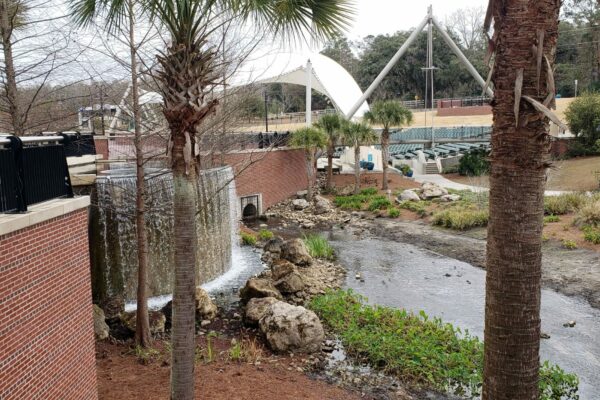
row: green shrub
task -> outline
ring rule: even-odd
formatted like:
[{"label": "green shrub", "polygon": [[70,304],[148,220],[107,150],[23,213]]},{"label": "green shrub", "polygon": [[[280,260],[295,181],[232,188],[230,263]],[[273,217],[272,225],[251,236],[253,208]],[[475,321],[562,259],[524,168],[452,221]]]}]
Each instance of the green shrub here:
[{"label": "green shrub", "polygon": [[327,239],[320,235],[312,234],[307,236],[304,236],[303,240],[308,249],[309,253],[312,257],[326,259],[334,259],[334,250],[329,243]]},{"label": "green shrub", "polygon": [[[437,318],[430,318],[422,311],[417,315],[404,310],[387,307],[367,305],[365,298],[350,291],[329,292],[312,300],[310,306],[319,316],[339,337],[350,355],[419,386],[424,386],[443,391],[451,391],[455,394],[475,399],[480,395],[483,371],[483,343],[476,337]],[[540,392],[542,400],[577,399],[578,379],[576,375],[566,373],[559,367],[546,362],[541,365],[540,378]]]},{"label": "green shrub", "polygon": [[364,204],[369,202],[373,196],[361,194],[357,195],[345,196],[336,196],[334,200],[334,204],[338,207],[342,209],[349,210],[358,210],[362,209]]},{"label": "green shrub", "polygon": [[393,205],[392,204],[390,200],[387,197],[383,196],[377,196],[372,199],[368,207],[369,212],[370,211],[374,211],[388,208]]},{"label": "green shrub", "polygon": [[360,193],[361,195],[366,196],[372,196],[377,194],[378,193],[378,189],[373,187],[369,187],[371,188],[366,188],[361,190]]},{"label": "green shrub", "polygon": [[418,202],[406,201],[402,201],[404,202],[399,203],[398,207],[402,209],[404,209],[412,211],[416,213],[421,217],[423,217],[427,215],[426,204],[429,204],[427,203],[422,201]]},{"label": "green shrub", "polygon": [[569,250],[573,250],[578,248],[578,247],[575,241],[571,240],[566,240],[566,239],[562,241],[562,243],[563,247]]},{"label": "green shrub", "polygon": [[560,219],[558,216],[554,215],[544,216],[544,223],[555,223],[560,221]]},{"label": "green shrub", "polygon": [[600,200],[594,200],[590,199],[586,204],[580,207],[575,218],[574,222],[578,225],[583,225],[600,226]]},{"label": "green shrub", "polygon": [[490,168],[490,164],[488,160],[489,152],[486,150],[481,149],[477,149],[469,152],[462,157],[459,162],[458,171],[460,175],[469,176],[479,176],[487,174]]},{"label": "green shrub", "polygon": [[258,235],[258,237],[259,239],[264,241],[272,239],[274,236],[273,232],[265,229],[260,229]]},{"label": "green shrub", "polygon": [[458,230],[466,230],[474,227],[487,226],[489,215],[488,209],[482,210],[469,207],[459,207],[450,208],[434,213],[432,223],[436,225]]},{"label": "green shrub", "polygon": [[584,194],[576,193],[568,193],[557,196],[546,196],[544,200],[544,210],[547,215],[564,215],[572,212],[583,206],[588,200]]},{"label": "green shrub", "polygon": [[442,174],[451,174],[458,173],[459,171],[459,167],[458,165],[455,165],[446,167],[442,170]]},{"label": "green shrub", "polygon": [[389,207],[388,210],[388,216],[391,218],[398,218],[400,215],[400,210],[394,207]]},{"label": "green shrub", "polygon": [[600,229],[590,226],[585,226],[583,229],[584,234],[584,238],[585,240],[594,244],[600,244]]},{"label": "green shrub", "polygon": [[257,241],[257,237],[255,235],[245,232],[242,231],[241,234],[242,245],[248,245],[252,246],[256,245]]}]

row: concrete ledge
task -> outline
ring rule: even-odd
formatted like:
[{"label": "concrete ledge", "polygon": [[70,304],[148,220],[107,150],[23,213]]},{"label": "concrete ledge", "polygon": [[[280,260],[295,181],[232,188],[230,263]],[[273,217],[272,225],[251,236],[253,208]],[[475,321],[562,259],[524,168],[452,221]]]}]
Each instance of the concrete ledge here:
[{"label": "concrete ledge", "polygon": [[56,199],[33,205],[28,207],[27,213],[13,214],[0,214],[0,236],[6,235],[11,233],[51,219],[56,218],[87,207],[90,205],[90,196],[79,197],[63,199]]}]

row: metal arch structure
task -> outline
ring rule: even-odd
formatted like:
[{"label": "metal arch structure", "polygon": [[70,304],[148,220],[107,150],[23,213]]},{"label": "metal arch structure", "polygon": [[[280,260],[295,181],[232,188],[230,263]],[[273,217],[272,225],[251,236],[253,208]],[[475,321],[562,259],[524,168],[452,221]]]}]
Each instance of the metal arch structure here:
[{"label": "metal arch structure", "polygon": [[442,37],[445,42],[473,77],[486,91],[488,95],[493,96],[493,92],[491,88],[487,86],[485,81],[451,38],[439,22],[433,15],[432,6],[429,6],[427,15],[419,24],[388,63],[369,87],[363,94],[346,115],[348,119],[353,118],[363,103],[368,99],[406,52],[411,45],[415,42],[419,34],[427,27],[429,31],[434,27],[439,31]]}]

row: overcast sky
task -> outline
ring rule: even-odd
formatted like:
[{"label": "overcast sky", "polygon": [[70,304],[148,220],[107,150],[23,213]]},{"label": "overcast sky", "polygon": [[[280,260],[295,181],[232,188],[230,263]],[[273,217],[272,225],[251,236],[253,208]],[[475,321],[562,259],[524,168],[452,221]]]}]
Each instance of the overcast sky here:
[{"label": "overcast sky", "polygon": [[445,21],[446,17],[461,8],[481,7],[487,7],[488,0],[431,0],[427,1],[417,0],[355,0],[357,11],[354,24],[348,35],[353,39],[357,39],[362,38],[368,35],[385,34],[393,33],[398,30],[405,30],[415,26],[424,18],[427,13],[428,5],[432,4],[434,14],[440,22]]}]

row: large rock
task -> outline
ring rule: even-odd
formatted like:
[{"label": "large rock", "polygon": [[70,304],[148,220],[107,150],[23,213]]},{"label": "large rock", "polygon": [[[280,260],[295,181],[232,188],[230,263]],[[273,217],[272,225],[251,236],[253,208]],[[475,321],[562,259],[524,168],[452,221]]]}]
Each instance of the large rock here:
[{"label": "large rock", "polygon": [[337,191],[337,194],[341,196],[348,196],[354,194],[354,189],[355,189],[354,185],[349,185],[342,188]]},{"label": "large rock", "polygon": [[431,199],[440,197],[448,194],[447,190],[434,183],[428,182],[422,183],[422,188],[421,199]]},{"label": "large rock", "polygon": [[286,294],[291,294],[296,293],[302,291],[305,287],[305,283],[303,277],[298,272],[294,271],[284,276],[275,282],[275,286],[281,293]]},{"label": "large rock", "polygon": [[440,199],[445,202],[452,202],[459,201],[461,198],[461,196],[456,194],[448,194],[447,195],[443,195]]},{"label": "large rock", "polygon": [[307,200],[303,199],[296,199],[292,201],[293,206],[295,210],[303,210],[309,207],[311,205],[310,204]]},{"label": "large rock", "polygon": [[274,253],[275,254],[279,255],[281,252],[282,247],[284,242],[282,238],[278,237],[275,237],[267,241],[263,248],[264,252]]},{"label": "large rock", "polygon": [[215,318],[217,314],[218,309],[208,294],[203,288],[197,287],[195,293],[196,318],[200,320],[209,320]]},{"label": "large rock", "polygon": [[95,304],[93,304],[93,311],[94,331],[96,339],[101,340],[107,339],[109,336],[110,329],[106,321],[105,315],[103,310]]},{"label": "large rock", "polygon": [[104,314],[107,319],[118,317],[124,312],[125,308],[125,301],[123,297],[119,295],[117,295],[106,299],[98,305],[103,310]]},{"label": "large rock", "polygon": [[401,194],[399,198],[400,201],[413,201],[417,202],[421,200],[418,194],[412,190],[404,190]]},{"label": "large rock", "polygon": [[[150,330],[151,334],[165,333],[166,318],[165,314],[160,311],[149,311],[149,320]],[[123,319],[124,324],[130,329],[135,332],[136,328],[137,318],[137,314],[134,310],[134,312],[124,314]]]},{"label": "large rock", "polygon": [[309,253],[307,247],[301,239],[294,239],[287,241],[283,244],[281,254],[282,258],[291,262],[296,265],[305,266],[312,264],[312,258]]},{"label": "large rock", "polygon": [[280,259],[275,261],[271,267],[271,275],[273,280],[276,281],[291,273],[296,271],[295,265],[286,260]]},{"label": "large rock", "polygon": [[279,300],[273,297],[266,297],[264,298],[253,298],[249,300],[246,306],[245,311],[244,320],[247,325],[253,326],[257,326],[260,320],[266,313],[272,304],[277,303]]},{"label": "large rock", "polygon": [[329,200],[321,196],[315,196],[314,202],[315,206],[314,213],[318,215],[320,214],[324,214],[330,212],[332,208],[332,206]]},{"label": "large rock", "polygon": [[253,298],[258,298],[273,297],[277,299],[282,299],[282,296],[278,289],[276,288],[270,280],[262,278],[253,277],[248,280],[244,288],[240,289],[240,297],[243,303],[247,303]]},{"label": "large rock", "polygon": [[275,351],[282,352],[292,351],[294,352],[309,353],[319,351],[325,336],[321,322],[315,313],[300,306],[295,306],[282,302],[278,302],[271,305],[259,322],[260,329],[265,336],[270,348]]}]

